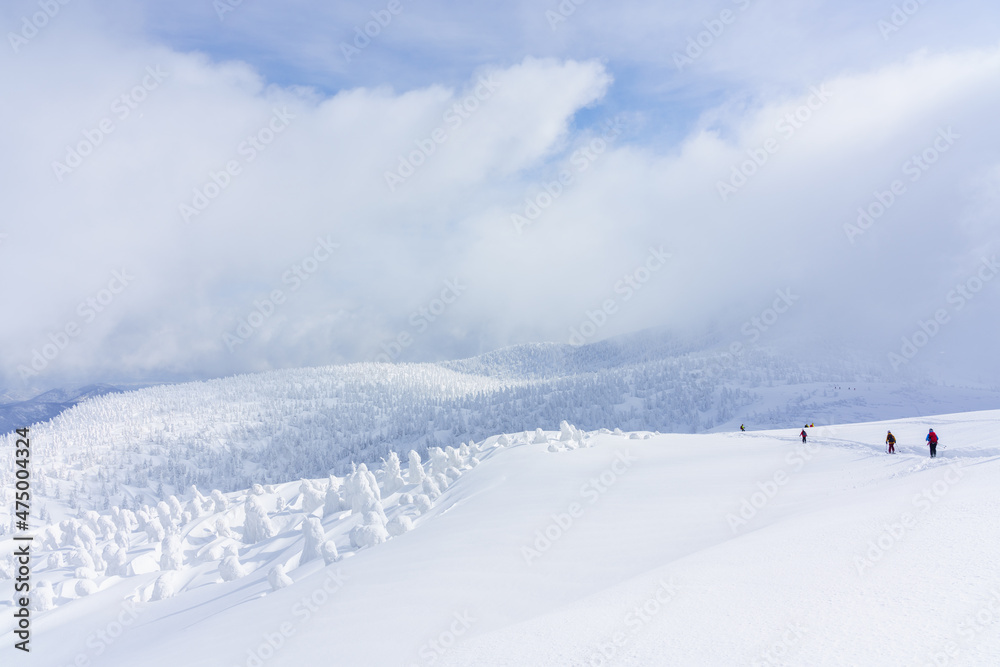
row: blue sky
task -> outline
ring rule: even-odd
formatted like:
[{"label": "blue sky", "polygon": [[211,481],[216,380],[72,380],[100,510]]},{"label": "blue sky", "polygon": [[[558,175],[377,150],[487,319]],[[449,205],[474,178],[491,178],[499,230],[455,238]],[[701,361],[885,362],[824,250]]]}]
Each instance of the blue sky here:
[{"label": "blue sky", "polygon": [[[174,3],[72,1],[41,21],[39,3],[15,0],[0,11],[8,42],[0,78],[10,97],[0,135],[10,214],[0,234],[0,280],[19,286],[5,297],[24,318],[1,325],[0,385],[42,387],[72,381],[204,377],[280,367],[390,358],[394,361],[452,358],[526,341],[567,342],[609,298],[621,305],[587,340],[653,327],[745,341],[744,325],[787,287],[803,297],[767,336],[841,344],[889,361],[929,316],[944,307],[954,318],[905,366],[950,364],[974,375],[997,365],[982,332],[996,330],[996,281],[958,312],[947,295],[996,251],[1000,137],[996,125],[1000,8],[986,1],[883,3],[773,0],[699,3],[583,2],[565,20],[549,25],[559,2],[484,4],[399,1],[400,10],[349,63],[340,48],[390,3],[243,2],[220,17],[211,0]],[[661,246],[674,257],[633,299],[614,289]],[[860,236],[847,231],[864,209],[901,178],[907,190]],[[913,181],[903,172],[907,159],[929,149],[949,127],[959,138]],[[468,286],[431,319],[449,280]],[[120,293],[106,287],[123,267],[137,275]],[[457,103],[476,107],[453,126],[446,119]],[[518,226],[533,202],[545,203],[537,221]],[[292,277],[303,262],[317,269],[297,285]],[[788,136],[780,121],[797,113],[804,118]],[[768,144],[767,164],[744,166]],[[569,178],[551,203],[546,198],[562,174]],[[90,319],[86,301],[110,298]],[[600,136],[610,118],[619,124],[614,136]],[[323,237],[339,245],[337,253],[322,250]],[[118,115],[124,95],[135,112]],[[80,329],[60,346],[67,326]],[[267,306],[275,290],[285,299]]]}]

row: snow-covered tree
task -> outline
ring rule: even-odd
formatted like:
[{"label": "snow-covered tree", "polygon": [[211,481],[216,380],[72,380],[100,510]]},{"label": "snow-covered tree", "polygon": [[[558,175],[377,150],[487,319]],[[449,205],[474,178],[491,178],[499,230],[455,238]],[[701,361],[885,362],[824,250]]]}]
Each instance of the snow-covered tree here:
[{"label": "snow-covered tree", "polygon": [[373,511],[370,511],[364,514],[363,523],[353,528],[350,533],[350,540],[352,545],[356,548],[368,547],[383,543],[388,539],[389,535],[386,529],[386,524],[384,517]]},{"label": "snow-covered tree", "polygon": [[408,482],[411,484],[420,484],[424,479],[426,475],[422,465],[420,455],[414,450],[410,450],[408,457]]},{"label": "snow-covered tree", "polygon": [[388,458],[384,459],[384,470],[382,489],[383,496],[387,496],[391,495],[403,487],[405,483],[402,476],[400,460],[395,451],[389,453]]},{"label": "snow-covered tree", "polygon": [[314,485],[312,481],[303,478],[300,483],[299,490],[302,497],[302,511],[308,514],[324,506],[325,495],[325,491]]},{"label": "snow-covered tree", "polygon": [[271,538],[275,535],[276,530],[270,518],[255,496],[250,495],[244,505],[245,517],[243,536],[243,542],[247,544],[255,544],[263,540]]},{"label": "snow-covered tree", "polygon": [[268,580],[273,590],[278,590],[294,584],[293,580],[286,574],[284,565],[279,563],[272,567],[268,574]]},{"label": "snow-covered tree", "polygon": [[175,534],[168,534],[161,542],[160,570],[180,570],[183,565],[183,561],[182,544],[179,536]]},{"label": "snow-covered tree", "polygon": [[335,543],[331,540],[326,540],[321,546],[321,551],[325,564],[328,565],[340,559]]},{"label": "snow-covered tree", "polygon": [[78,597],[85,597],[97,592],[98,591],[98,587],[94,581],[88,578],[79,579],[75,584],[74,591]]},{"label": "snow-covered tree", "polygon": [[42,580],[36,584],[29,594],[29,610],[38,613],[50,610],[54,608],[54,592],[51,585],[48,581]]},{"label": "snow-covered tree", "polygon": [[214,512],[218,513],[225,512],[228,508],[228,502],[227,500],[220,490],[216,489],[211,492],[210,498],[213,505]]},{"label": "snow-covered tree", "polygon": [[161,574],[155,581],[150,597],[150,601],[159,601],[167,599],[175,595],[175,577],[174,572],[168,571]]},{"label": "snow-covered tree", "polygon": [[408,516],[400,514],[390,520],[386,526],[387,531],[390,536],[399,536],[412,529],[413,526],[412,521]]},{"label": "snow-covered tree", "polygon": [[318,518],[309,516],[302,522],[302,532],[304,540],[304,544],[299,563],[301,565],[321,557],[321,546],[325,540],[325,536],[322,524]]},{"label": "snow-covered tree", "polygon": [[244,577],[247,573],[244,567],[239,561],[238,550],[235,545],[229,544],[226,548],[225,554],[219,566],[219,574],[223,581],[232,581]]}]

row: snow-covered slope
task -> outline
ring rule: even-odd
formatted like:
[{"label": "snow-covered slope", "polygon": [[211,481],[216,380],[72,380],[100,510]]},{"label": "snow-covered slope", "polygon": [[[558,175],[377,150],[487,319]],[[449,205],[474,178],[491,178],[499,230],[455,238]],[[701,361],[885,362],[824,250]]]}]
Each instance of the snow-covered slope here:
[{"label": "snow-covered slope", "polygon": [[27,397],[23,397],[6,393],[0,394],[0,434],[8,433],[25,426],[48,420],[68,409],[88,399],[110,393],[121,392],[138,387],[122,387],[103,384],[94,384],[75,388],[51,390]]},{"label": "snow-covered slope", "polygon": [[[1000,407],[1000,391],[907,383],[859,361],[799,362],[759,348],[733,357],[720,352],[689,352],[669,340],[649,337],[602,342],[578,348],[552,344],[519,346],[469,360],[439,364],[360,364],[287,370],[149,388],[95,397],[32,429],[37,443],[36,472],[53,495],[68,497],[85,510],[152,502],[193,485],[230,492],[253,484],[346,473],[352,462],[371,461],[415,449],[424,456],[428,449],[535,428],[555,429],[563,418],[584,429],[614,428],[690,433],[737,428],[742,422],[752,429],[809,423],[828,424]],[[12,437],[0,437],[0,485],[11,482]],[[0,531],[6,524],[0,507]]]},{"label": "snow-covered slope", "polygon": [[[715,434],[583,433],[567,425],[560,431],[497,437],[433,455],[423,467],[434,483],[415,483],[421,469],[390,463],[375,475],[377,495],[368,472],[206,496],[191,494],[136,513],[139,521],[161,525],[141,532],[122,511],[87,516],[43,535],[35,576],[54,582],[54,608],[35,615],[31,665],[179,665],[672,665],[992,665],[1000,651],[1000,575],[999,558],[1000,411],[814,428],[806,445],[797,438],[798,429]],[[84,552],[107,553],[119,573],[65,562],[86,559]],[[938,460],[928,460],[922,437],[931,426],[942,436]],[[886,455],[882,443],[889,427],[899,439],[897,456]]]}]

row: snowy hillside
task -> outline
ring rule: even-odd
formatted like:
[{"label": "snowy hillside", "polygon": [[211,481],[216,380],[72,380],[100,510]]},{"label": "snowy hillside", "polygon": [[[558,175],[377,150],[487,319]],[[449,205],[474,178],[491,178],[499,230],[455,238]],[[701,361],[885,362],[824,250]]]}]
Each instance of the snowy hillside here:
[{"label": "snowy hillside", "polygon": [[[536,428],[555,429],[564,418],[584,429],[614,428],[684,433],[737,429],[742,422],[751,429],[811,423],[826,424],[1000,407],[1000,391],[904,383],[860,362],[838,361],[807,365],[758,348],[735,357],[717,352],[684,352],[676,342],[647,336],[578,347],[551,344],[518,346],[469,360],[439,364],[359,364],[278,371],[144,389],[92,398],[33,428],[39,486],[49,497],[67,498],[76,509],[105,509],[116,504],[134,509],[192,486],[228,491],[304,477],[346,474],[353,462],[376,462],[394,452],[402,456],[412,449],[425,456],[429,447],[443,447]],[[0,484],[11,489],[13,438],[0,438]],[[4,507],[0,509],[0,531],[8,526]]]},{"label": "snowy hillside", "polygon": [[[46,582],[34,600],[33,664],[130,666],[223,665],[676,665],[992,665],[1000,651],[1000,580],[997,566],[1000,411],[812,428],[808,444],[797,439],[798,429],[696,435],[581,431],[565,423],[560,431],[520,433],[430,452],[429,461],[415,455],[359,466],[347,475],[297,480],[227,492],[192,489],[144,506],[72,513],[65,498],[48,502],[52,520],[36,533],[35,578]],[[931,426],[942,436],[938,460],[928,459],[922,438]],[[11,576],[12,540],[0,541],[0,576]],[[890,427],[899,440],[898,455],[888,456],[881,444]],[[0,634],[11,644],[10,613],[4,613]]]},{"label": "snowy hillside", "polygon": [[[8,392],[0,393],[0,434],[9,433],[19,428],[39,422],[46,421],[79,403],[91,398],[111,393],[124,391],[128,388],[101,384],[95,384],[76,388],[51,390],[27,397]],[[128,387],[133,389],[139,387]]]}]

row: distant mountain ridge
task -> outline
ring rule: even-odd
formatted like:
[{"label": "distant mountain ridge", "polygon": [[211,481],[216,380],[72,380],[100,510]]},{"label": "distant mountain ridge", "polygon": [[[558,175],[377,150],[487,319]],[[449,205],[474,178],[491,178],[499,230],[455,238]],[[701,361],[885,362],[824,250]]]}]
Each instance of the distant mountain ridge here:
[{"label": "distant mountain ridge", "polygon": [[98,383],[75,388],[52,389],[26,400],[16,400],[0,403],[0,435],[40,422],[48,421],[64,411],[88,399],[112,393],[123,392],[137,387],[123,387]]},{"label": "distant mountain ridge", "polygon": [[[36,459],[60,479],[76,479],[73,489],[82,503],[98,507],[127,489],[177,492],[192,484],[229,491],[260,483],[349,472],[353,463],[417,451],[481,440],[494,434],[557,429],[562,419],[591,432],[600,428],[681,433],[760,428],[801,428],[802,423],[847,423],[1000,407],[1000,391],[909,381],[873,361],[829,350],[824,358],[798,359],[784,348],[748,347],[733,356],[725,342],[698,346],[655,332],[646,332],[578,347],[551,343],[514,346],[469,359],[439,363],[357,364],[271,371],[196,382],[152,386],[132,391],[108,385],[95,385],[68,392],[49,392],[9,408],[10,429],[31,423]],[[0,466],[11,451],[9,435],[0,436]]]}]

